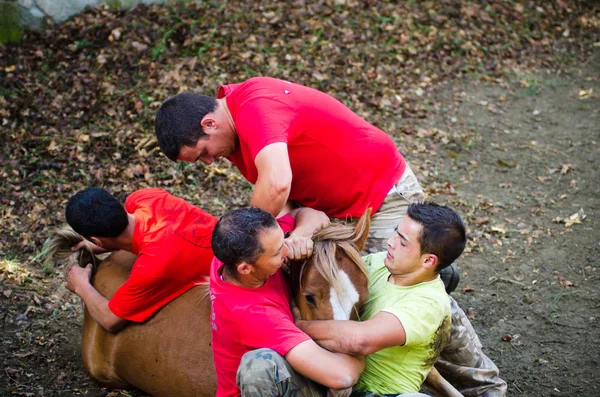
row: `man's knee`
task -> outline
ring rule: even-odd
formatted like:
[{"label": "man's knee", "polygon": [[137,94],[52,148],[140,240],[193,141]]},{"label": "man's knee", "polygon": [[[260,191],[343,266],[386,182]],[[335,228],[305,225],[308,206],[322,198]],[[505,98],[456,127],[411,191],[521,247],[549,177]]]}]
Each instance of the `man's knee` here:
[{"label": "man's knee", "polygon": [[280,354],[270,349],[257,349],[244,354],[237,371],[236,382],[243,396],[284,395],[280,389],[292,376],[292,371],[290,366]]},{"label": "man's knee", "polygon": [[253,394],[260,395],[265,392],[274,390],[277,384],[291,377],[288,365],[283,357],[273,350],[267,349],[258,349],[245,353],[241,360],[237,373],[236,381],[243,395]]}]

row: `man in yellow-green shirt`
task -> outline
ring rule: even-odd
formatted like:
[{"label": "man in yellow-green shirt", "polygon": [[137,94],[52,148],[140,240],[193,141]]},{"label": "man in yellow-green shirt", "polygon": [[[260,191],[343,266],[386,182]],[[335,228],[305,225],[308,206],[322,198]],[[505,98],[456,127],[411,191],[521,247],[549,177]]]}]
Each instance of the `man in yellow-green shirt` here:
[{"label": "man in yellow-green shirt", "polygon": [[298,327],[309,335],[322,346],[332,351],[367,356],[366,367],[354,389],[353,395],[390,395],[417,393],[449,338],[451,326],[450,305],[443,285],[439,277],[439,271],[449,265],[461,255],[466,243],[465,228],[459,216],[450,208],[430,203],[416,203],[410,205],[407,214],[397,226],[395,235],[388,240],[388,252],[366,256],[366,263],[370,271],[369,297],[361,314],[361,321],[297,321]]}]

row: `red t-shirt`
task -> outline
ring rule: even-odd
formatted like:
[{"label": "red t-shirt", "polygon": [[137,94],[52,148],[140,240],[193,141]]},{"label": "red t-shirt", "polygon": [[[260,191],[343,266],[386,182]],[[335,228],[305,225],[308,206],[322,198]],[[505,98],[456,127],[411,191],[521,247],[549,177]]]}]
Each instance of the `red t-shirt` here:
[{"label": "red t-shirt", "polygon": [[136,221],[131,251],[138,256],[128,279],[116,292],[109,302],[109,308],[117,317],[136,322],[143,322],[165,305],[191,288],[206,281],[210,273],[210,264],[213,257],[211,245],[212,232],[218,219],[181,199],[176,197],[161,189],[154,188],[138,190],[128,197],[125,204],[126,211],[134,216]]},{"label": "red t-shirt", "polygon": [[293,178],[289,198],[305,206],[320,210],[334,218],[359,217],[370,206],[376,211],[393,185],[401,178],[405,168],[405,161],[388,135],[361,118],[336,99],[317,90],[273,78],[256,77],[239,84],[226,85],[219,88],[218,98],[225,97],[239,137],[239,147],[227,158],[233,162],[248,181],[256,183],[257,171],[254,161],[257,155],[266,145],[284,141],[287,145]]},{"label": "red t-shirt", "polygon": [[[294,347],[311,338],[296,327],[289,305],[290,293],[281,269],[269,278],[261,288],[246,288],[225,282],[220,277],[224,264],[215,257],[211,265],[210,285],[212,308],[211,318],[212,336],[212,346],[218,387],[216,397],[240,396],[240,391],[236,383],[236,374],[242,357],[246,352],[261,348],[269,348],[284,356]],[[285,233],[293,228],[293,218],[285,215],[279,222]]]}]

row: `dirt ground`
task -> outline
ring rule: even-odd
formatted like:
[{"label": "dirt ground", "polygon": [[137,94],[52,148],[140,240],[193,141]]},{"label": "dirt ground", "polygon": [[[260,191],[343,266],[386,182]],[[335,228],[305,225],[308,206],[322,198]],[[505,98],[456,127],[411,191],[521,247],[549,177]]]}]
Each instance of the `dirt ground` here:
[{"label": "dirt ground", "polygon": [[[415,171],[430,200],[454,206],[470,228],[468,249],[458,262],[462,280],[453,295],[469,315],[488,355],[494,360],[508,384],[510,396],[600,396],[597,378],[600,373],[600,293],[598,288],[600,257],[600,45],[596,45],[584,62],[574,58],[558,69],[514,67],[500,79],[487,79],[474,73],[451,79],[442,79],[430,90],[413,89],[413,99],[427,109],[422,118],[417,114],[391,121],[375,110],[369,119],[386,127]],[[62,269],[42,268],[37,257],[25,260],[15,251],[29,239],[41,241],[48,235],[36,232],[4,234],[15,245],[0,248],[0,396],[116,396],[144,395],[137,391],[111,391],[97,387],[83,372],[80,355],[81,303],[64,288]],[[171,191],[218,215],[228,208],[244,205],[251,190],[223,160],[211,168],[172,168],[156,180],[178,173]],[[60,224],[64,202],[71,188],[61,178],[72,181],[85,166],[70,164],[55,176],[56,163],[43,163],[40,178],[54,177],[51,188],[34,181],[14,195],[0,200],[0,211],[7,220],[16,197],[43,202],[45,194],[63,197],[54,207],[37,208],[18,216],[48,228]],[[121,195],[132,188],[155,184],[145,165],[120,181],[137,177],[142,182],[123,182]],[[188,180],[203,189],[211,189],[209,195],[185,193]],[[14,176],[9,169],[22,166],[1,156],[4,175]],[[87,138],[104,144],[108,136],[91,132]],[[225,182],[239,187],[234,198],[228,194]],[[117,185],[107,168],[104,183]],[[34,215],[51,213],[49,222]],[[118,137],[121,152],[126,146]],[[143,150],[143,139],[135,150]]]},{"label": "dirt ground", "polygon": [[[449,130],[473,130],[473,144],[468,148],[447,144],[445,152],[440,150],[437,157],[455,157],[453,164],[444,163],[439,169],[454,185],[456,196],[448,198],[454,202],[462,202],[463,213],[476,213],[469,223],[471,236],[483,235],[488,243],[459,262],[463,278],[455,297],[468,312],[488,354],[496,363],[509,386],[509,395],[538,396],[598,396],[600,391],[594,376],[599,374],[599,350],[594,346],[599,342],[600,298],[597,285],[600,255],[599,210],[600,163],[599,159],[600,119],[600,103],[596,97],[588,101],[582,91],[600,88],[600,57],[598,52],[588,63],[574,66],[565,76],[542,74],[516,76],[517,83],[505,88],[467,81],[453,89],[463,101],[446,114],[446,119],[455,117],[462,126],[444,125]],[[443,194],[436,201],[446,201]]]}]

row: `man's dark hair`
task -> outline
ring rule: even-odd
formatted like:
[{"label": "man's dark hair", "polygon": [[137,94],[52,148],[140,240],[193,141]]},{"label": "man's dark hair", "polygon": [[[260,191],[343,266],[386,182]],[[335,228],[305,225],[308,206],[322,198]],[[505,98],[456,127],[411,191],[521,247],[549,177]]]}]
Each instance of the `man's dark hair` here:
[{"label": "man's dark hair", "polygon": [[448,207],[432,203],[412,203],[408,209],[407,214],[410,218],[423,226],[421,233],[418,239],[421,247],[421,255],[426,253],[435,254],[438,258],[438,264],[436,270],[439,271],[453,263],[462,253],[466,244],[466,234],[464,225],[459,215],[453,210]]},{"label": "man's dark hair", "polygon": [[237,275],[237,265],[244,261],[250,264],[254,264],[258,258],[264,251],[259,240],[259,232],[278,227],[278,223],[271,214],[259,208],[244,208],[231,211],[227,213],[220,219],[216,225],[212,235],[212,247],[215,257],[222,261],[232,275]]},{"label": "man's dark hair", "polygon": [[117,237],[128,227],[128,216],[122,204],[113,196],[104,189],[94,187],[90,187],[73,195],[68,202],[66,209],[66,220],[73,230],[89,240],[91,236],[100,237]]},{"label": "man's dark hair", "polygon": [[157,113],[155,121],[155,132],[160,148],[169,159],[176,161],[182,146],[195,146],[199,139],[206,135],[201,126],[201,122],[205,115],[215,111],[218,105],[217,99],[196,93],[186,92],[177,95],[166,100],[161,106]]}]

